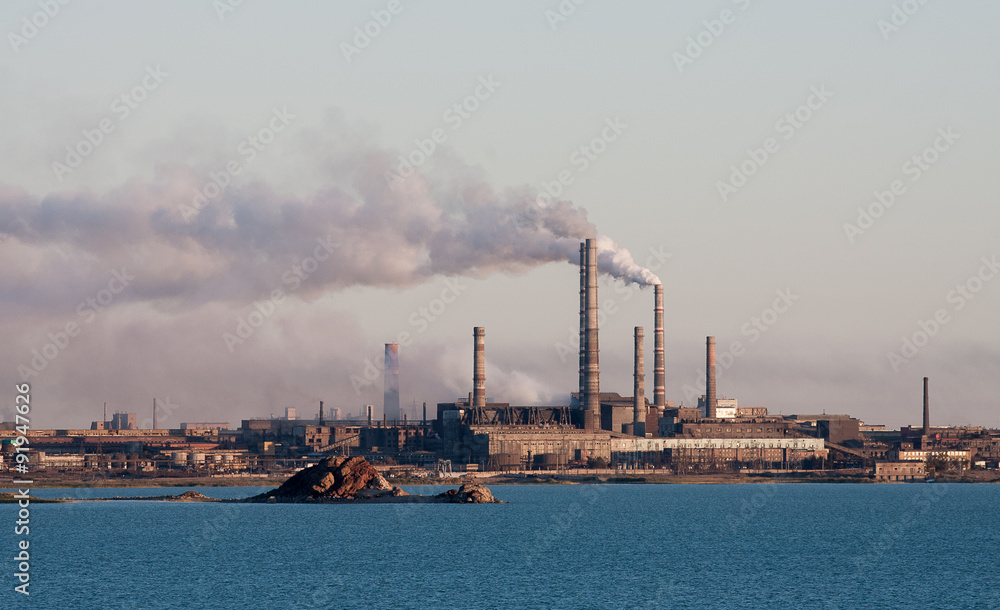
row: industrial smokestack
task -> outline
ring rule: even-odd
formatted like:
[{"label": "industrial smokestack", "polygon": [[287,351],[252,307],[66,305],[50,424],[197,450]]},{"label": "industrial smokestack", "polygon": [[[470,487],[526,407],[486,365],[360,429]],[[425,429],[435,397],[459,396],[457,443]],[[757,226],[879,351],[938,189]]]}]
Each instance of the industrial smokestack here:
[{"label": "industrial smokestack", "polygon": [[383,408],[384,420],[391,420],[398,421],[401,417],[400,413],[399,390],[399,370],[398,353],[399,347],[397,343],[386,343],[385,348],[384,391],[384,404]]},{"label": "industrial smokestack", "polygon": [[319,401],[319,423],[318,425],[322,426],[324,423],[324,405],[323,401]]},{"label": "industrial smokestack", "polygon": [[663,288],[662,284],[655,284],[654,289],[655,298],[654,313],[654,405],[661,408],[665,406],[665,372],[664,353]]},{"label": "industrial smokestack", "polygon": [[107,404],[108,403],[104,402],[104,412],[103,421],[105,422],[109,421],[107,419]]},{"label": "industrial smokestack", "polygon": [[587,286],[586,263],[586,244],[580,243],[580,323],[579,370],[579,392],[581,405],[585,403],[586,383],[586,340],[587,318],[586,314],[587,306]]},{"label": "industrial smokestack", "polygon": [[152,420],[151,429],[156,429],[157,425],[156,419],[157,417],[157,408],[156,398],[154,397],[153,401],[152,416]]},{"label": "industrial smokestack", "polygon": [[644,356],[643,351],[644,329],[640,325],[634,328],[635,355],[634,353],[634,398],[633,402],[634,418],[634,434],[637,436],[645,436],[645,425],[647,412],[644,393]]},{"label": "industrial smokestack", "polygon": [[486,407],[485,372],[485,327],[474,327],[474,363],[473,394],[472,406],[477,407]]},{"label": "industrial smokestack", "polygon": [[929,403],[928,382],[928,378],[924,376],[923,381],[923,429],[922,434],[925,436],[929,436],[930,429],[929,414]]},{"label": "industrial smokestack", "polygon": [[710,335],[707,339],[707,357],[706,366],[707,370],[706,389],[706,417],[715,419],[717,403],[716,392],[716,370],[715,337]]},{"label": "industrial smokestack", "polygon": [[586,277],[587,283],[586,306],[587,323],[586,334],[586,387],[585,410],[585,427],[589,432],[598,429],[599,414],[600,408],[598,322],[597,240],[589,237],[586,241]]},{"label": "industrial smokestack", "polygon": [[371,427],[373,422],[373,405],[368,405],[366,406],[367,410],[367,423],[369,427]]}]

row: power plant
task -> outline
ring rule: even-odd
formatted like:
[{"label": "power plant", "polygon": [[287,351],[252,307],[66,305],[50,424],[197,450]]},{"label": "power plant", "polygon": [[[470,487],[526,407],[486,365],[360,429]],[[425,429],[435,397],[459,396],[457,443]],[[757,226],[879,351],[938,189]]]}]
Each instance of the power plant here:
[{"label": "power plant", "polygon": [[442,440],[442,453],[451,460],[480,463],[485,467],[530,467],[534,465],[560,465],[598,460],[608,463],[628,460],[659,464],[723,464],[732,462],[791,463],[828,458],[824,439],[802,433],[782,417],[768,416],[764,407],[740,408],[734,399],[717,398],[715,336],[706,338],[706,392],[698,408],[677,406],[666,400],[664,341],[664,293],[662,284],[653,284],[654,350],[653,403],[646,400],[642,326],[634,327],[634,361],[632,397],[601,390],[599,357],[598,298],[598,240],[591,238],[580,244],[580,311],[579,388],[571,394],[571,404],[564,406],[516,406],[501,402],[487,403],[485,395],[485,328],[475,327],[473,390],[467,400],[438,404],[437,428]]}]

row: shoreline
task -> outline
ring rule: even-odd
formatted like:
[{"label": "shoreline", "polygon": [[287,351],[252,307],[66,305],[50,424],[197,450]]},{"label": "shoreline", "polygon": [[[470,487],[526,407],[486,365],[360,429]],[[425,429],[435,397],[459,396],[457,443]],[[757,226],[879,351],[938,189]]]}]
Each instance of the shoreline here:
[{"label": "shoreline", "polygon": [[[580,474],[566,475],[555,473],[482,474],[448,478],[414,478],[392,477],[388,479],[393,485],[408,486],[453,486],[464,483],[476,483],[494,485],[570,485],[593,484],[651,484],[674,485],[753,484],[785,483],[804,484],[814,483],[831,484],[880,484],[925,483],[923,479],[911,481],[877,481],[869,474],[853,473],[837,474],[827,471],[822,473],[791,472],[787,474],[763,473],[652,474],[631,474],[625,473],[584,475]],[[174,488],[243,487],[278,487],[288,478],[287,474],[267,477],[96,477],[84,480],[64,476],[45,478],[36,477],[31,487],[35,489],[74,488]],[[939,474],[933,480],[938,483],[992,484],[1000,482],[1000,471],[976,471],[971,473]]]}]

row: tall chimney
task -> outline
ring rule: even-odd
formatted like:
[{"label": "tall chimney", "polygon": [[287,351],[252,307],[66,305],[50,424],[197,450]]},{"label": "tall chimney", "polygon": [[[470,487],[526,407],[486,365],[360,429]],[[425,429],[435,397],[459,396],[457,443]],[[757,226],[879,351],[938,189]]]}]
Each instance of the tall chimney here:
[{"label": "tall chimney", "polygon": [[644,329],[640,326],[634,327],[634,346],[635,350],[634,359],[634,398],[633,402],[634,420],[634,434],[637,436],[645,436],[646,411],[644,377],[644,355],[643,351]]},{"label": "tall chimney", "polygon": [[928,377],[923,377],[923,427],[922,434],[925,436],[929,436],[930,431],[929,410]]},{"label": "tall chimney", "polygon": [[391,420],[395,421],[401,418],[400,412],[399,393],[399,370],[398,353],[399,347],[397,343],[385,343],[384,393],[384,404],[383,408],[384,420]]},{"label": "tall chimney", "polygon": [[154,396],[153,401],[152,416],[152,420],[151,429],[156,429],[157,425],[157,415],[156,410],[157,412],[157,406],[156,399]]},{"label": "tall chimney", "polygon": [[472,407],[486,407],[485,370],[485,327],[474,327],[474,367],[473,390],[473,396]]},{"label": "tall chimney", "polygon": [[600,410],[598,320],[597,240],[589,237],[586,241],[587,320],[586,337],[586,388],[585,411],[585,428],[589,431],[599,430]]},{"label": "tall chimney", "polygon": [[319,401],[319,421],[318,425],[322,426],[324,423],[324,405],[323,401]]},{"label": "tall chimney", "polygon": [[655,284],[654,289],[655,298],[654,315],[654,405],[658,407],[665,407],[665,374],[664,351],[663,294],[663,284]]},{"label": "tall chimney", "polygon": [[585,243],[580,243],[580,323],[579,370],[579,392],[581,405],[583,405],[585,400],[586,386],[586,362],[587,294],[586,255],[586,247]]},{"label": "tall chimney", "polygon": [[706,388],[706,417],[715,419],[717,403],[716,392],[716,369],[715,336],[709,336],[707,339],[707,356],[706,367],[707,371]]},{"label": "tall chimney", "polygon": [[371,427],[373,422],[373,405],[367,405],[367,423],[369,427]]},{"label": "tall chimney", "polygon": [[108,403],[104,402],[104,412],[103,421],[105,422],[109,421],[107,419],[107,404]]},{"label": "tall chimney", "polygon": [[427,404],[425,400],[423,403],[423,409],[422,426],[426,428],[427,420]]}]

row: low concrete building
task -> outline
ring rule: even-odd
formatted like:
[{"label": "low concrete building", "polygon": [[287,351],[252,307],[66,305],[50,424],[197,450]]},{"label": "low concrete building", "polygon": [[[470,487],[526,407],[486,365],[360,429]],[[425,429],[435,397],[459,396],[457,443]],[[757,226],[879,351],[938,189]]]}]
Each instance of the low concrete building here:
[{"label": "low concrete building", "polygon": [[881,481],[900,481],[922,479],[926,478],[926,468],[924,462],[912,461],[880,461],[875,463],[874,475],[875,479]]}]

